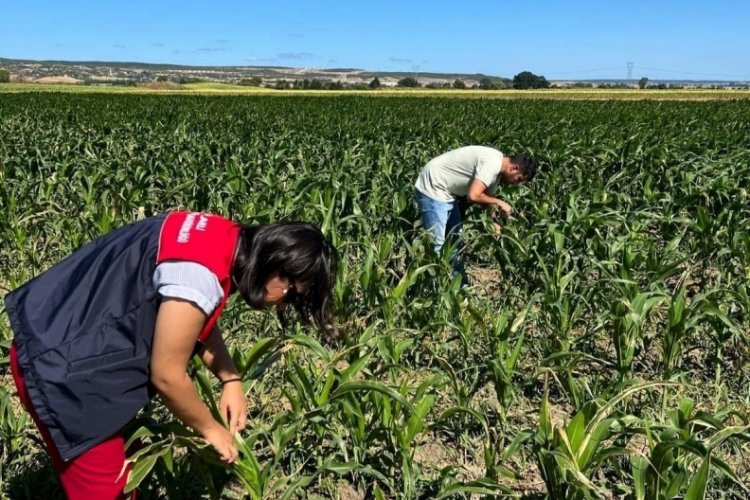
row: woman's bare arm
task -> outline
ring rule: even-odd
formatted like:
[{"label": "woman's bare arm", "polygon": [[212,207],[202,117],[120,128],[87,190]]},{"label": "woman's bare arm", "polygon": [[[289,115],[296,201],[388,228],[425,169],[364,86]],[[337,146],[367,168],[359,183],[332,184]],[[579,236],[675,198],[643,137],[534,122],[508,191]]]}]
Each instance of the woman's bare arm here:
[{"label": "woman's bare arm", "polygon": [[151,380],[166,405],[175,416],[201,434],[217,451],[224,460],[232,462],[238,457],[232,434],[213,418],[210,412],[198,395],[192,381],[187,373],[187,366],[193,352],[194,346],[206,320],[205,314],[196,306],[188,301],[167,298],[161,302],[156,322],[151,359]]}]

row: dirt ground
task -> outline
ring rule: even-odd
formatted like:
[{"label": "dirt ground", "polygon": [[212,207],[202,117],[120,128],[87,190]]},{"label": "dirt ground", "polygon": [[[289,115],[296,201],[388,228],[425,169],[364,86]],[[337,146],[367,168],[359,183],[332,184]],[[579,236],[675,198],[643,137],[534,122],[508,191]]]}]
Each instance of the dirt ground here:
[{"label": "dirt ground", "polygon": [[471,266],[467,268],[467,272],[470,281],[470,285],[477,287],[488,293],[499,292],[502,288],[502,275],[499,270],[488,267]]}]

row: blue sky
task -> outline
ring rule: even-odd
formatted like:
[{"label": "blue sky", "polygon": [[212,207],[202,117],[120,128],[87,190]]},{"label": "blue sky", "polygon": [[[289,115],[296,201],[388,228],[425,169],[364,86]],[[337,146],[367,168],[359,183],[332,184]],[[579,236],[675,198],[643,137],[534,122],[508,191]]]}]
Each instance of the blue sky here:
[{"label": "blue sky", "polygon": [[273,1],[160,1],[0,0],[0,58],[124,61],[202,65],[276,65],[300,67],[355,67],[369,70],[480,73],[510,77],[526,69],[551,79],[602,78],[626,78],[628,62],[632,62],[634,78],[750,79],[750,1],[640,0],[621,1],[481,0],[428,1],[424,0]]}]

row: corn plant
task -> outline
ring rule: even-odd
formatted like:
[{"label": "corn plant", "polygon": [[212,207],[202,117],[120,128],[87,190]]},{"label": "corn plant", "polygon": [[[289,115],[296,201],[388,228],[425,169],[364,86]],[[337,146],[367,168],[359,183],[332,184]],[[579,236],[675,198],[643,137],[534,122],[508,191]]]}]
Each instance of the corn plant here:
[{"label": "corn plant", "polygon": [[2,387],[0,387],[0,458],[2,465],[0,468],[0,487],[4,486],[8,479],[8,474],[7,469],[11,468],[23,458],[27,452],[28,454],[25,432],[30,423],[28,415],[24,412],[14,410],[13,405],[12,395]]},{"label": "corn plant", "polygon": [[616,356],[617,366],[621,376],[627,375],[631,369],[635,358],[642,348],[643,344],[643,332],[646,326],[651,310],[666,300],[665,294],[659,292],[635,292],[619,299],[611,307],[612,321],[612,333]]},{"label": "corn plant", "polygon": [[618,403],[639,391],[650,389],[669,384],[658,382],[650,382],[629,387],[601,405],[596,402],[586,406],[574,416],[568,424],[563,427],[553,424],[551,416],[548,397],[546,391],[541,403],[538,427],[535,431],[526,433],[524,437],[532,439],[534,451],[539,469],[547,488],[548,495],[552,498],[595,498],[601,495],[606,495],[606,489],[594,481],[598,470],[605,465],[607,461],[629,453],[625,448],[607,444],[610,439],[623,431],[622,427],[630,420],[626,416],[616,417],[610,416]]},{"label": "corn plant", "polygon": [[643,432],[647,439],[648,450],[646,454],[631,458],[633,473],[635,499],[670,499],[684,493],[684,498],[699,499],[704,498],[712,469],[717,469],[727,477],[746,493],[750,491],[724,461],[714,455],[714,450],[725,443],[735,444],[740,441],[750,439],[750,425],[726,425],[733,417],[732,412],[720,411],[713,415],[700,411],[696,411],[693,401],[689,399],[683,399],[678,408],[668,413],[669,422],[664,426],[647,422]]}]

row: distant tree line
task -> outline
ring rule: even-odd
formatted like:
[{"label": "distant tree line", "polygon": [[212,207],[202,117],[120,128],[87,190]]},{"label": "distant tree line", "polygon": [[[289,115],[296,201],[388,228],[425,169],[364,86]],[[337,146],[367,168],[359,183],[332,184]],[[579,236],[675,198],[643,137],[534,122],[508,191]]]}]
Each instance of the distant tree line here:
[{"label": "distant tree line", "polygon": [[[487,90],[510,89],[530,89],[549,88],[550,84],[545,77],[526,71],[516,75],[513,79],[495,78],[484,77],[470,87],[466,82],[458,78],[451,82],[431,82],[423,86],[417,78],[409,76],[399,79],[395,86],[402,88],[453,89],[476,89]],[[379,78],[375,77],[368,83],[345,83],[337,81],[313,79],[293,80],[279,80],[269,86],[279,90],[296,89],[309,90],[378,89],[384,87]],[[261,81],[257,81],[252,85],[261,85]]]},{"label": "distant tree line", "polygon": [[[528,72],[523,72],[515,76],[512,80],[506,79],[491,79],[486,77],[471,85],[460,79],[456,79],[452,82],[431,82],[424,85],[413,77],[403,77],[394,85],[398,88],[451,89],[467,89],[490,90],[515,89],[521,90],[532,89],[546,89],[552,87],[551,83],[543,76],[538,75]],[[315,79],[293,80],[280,80],[265,85],[279,90],[358,90],[379,89],[384,87],[379,78],[375,77],[369,82],[347,83],[338,81]],[[622,82],[574,82],[562,85],[557,84],[555,88],[606,89],[626,89],[633,88],[633,84]],[[686,87],[677,84],[663,83],[654,84],[648,83],[648,79],[642,79],[638,84],[639,88],[646,89],[681,89]],[[263,86],[261,79],[256,77],[252,81],[244,80],[239,84],[251,86]]]},{"label": "distant tree line", "polygon": [[[487,90],[510,89],[545,89],[553,86],[543,75],[537,75],[529,71],[523,71],[510,79],[477,75],[480,79],[469,83],[457,77],[453,81],[431,82],[424,85],[414,76],[407,76],[398,80],[395,86],[403,88],[448,89],[476,89]],[[336,90],[347,89],[360,90],[377,89],[385,87],[377,76],[368,82],[353,83],[316,78],[299,80],[272,80],[264,82],[260,75],[246,78],[219,80],[244,86],[273,88],[281,90]],[[750,89],[747,82],[731,82],[727,84],[693,84],[658,82],[652,82],[645,76],[636,81],[590,81],[558,82],[554,84],[554,88],[603,89],[630,89],[636,87],[646,90],[657,89],[666,89],[673,90],[696,87],[717,89],[729,87],[737,89]],[[135,86],[156,82],[162,84],[172,82],[179,84],[192,84],[218,80],[200,78],[195,76],[158,74],[148,73],[108,78],[100,76],[94,77],[77,76],[83,85],[112,86]],[[10,82],[12,75],[7,69],[0,69],[0,83]],[[437,74],[431,74],[424,77],[436,78]],[[176,68],[164,66],[164,71]]]},{"label": "distant tree line", "polygon": [[[292,80],[287,80],[283,79],[275,82],[271,87],[280,90],[284,90],[288,89],[297,90],[341,90],[345,88],[352,88],[352,85],[345,85],[340,81],[314,79]],[[367,88],[366,84],[359,84]]]}]

